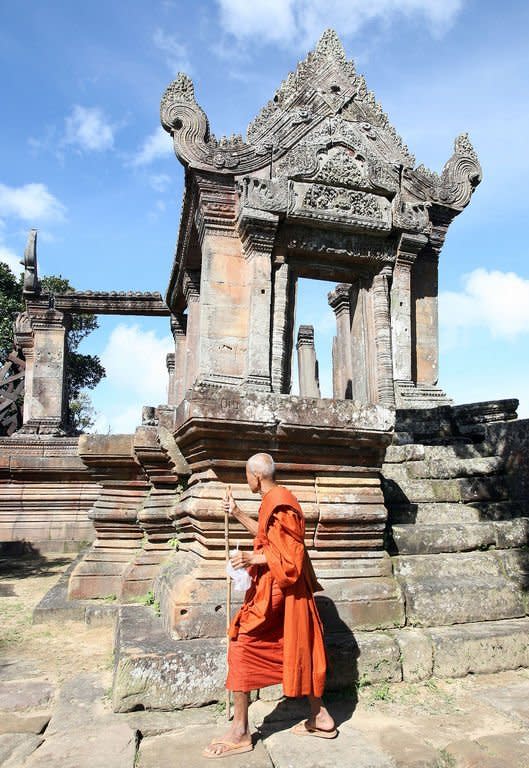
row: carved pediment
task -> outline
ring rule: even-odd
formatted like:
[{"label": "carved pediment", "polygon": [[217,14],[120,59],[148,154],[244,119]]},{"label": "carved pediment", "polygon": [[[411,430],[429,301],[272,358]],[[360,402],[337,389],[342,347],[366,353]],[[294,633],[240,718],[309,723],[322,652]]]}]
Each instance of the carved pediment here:
[{"label": "carved pediment", "polygon": [[193,82],[181,73],[165,92],[161,105],[161,124],[172,136],[177,157],[190,169],[226,175],[228,184],[235,178],[241,185],[242,204],[274,212],[315,216],[319,210],[310,197],[299,197],[296,184],[310,184],[312,189],[330,187],[315,194],[314,200],[326,201],[327,207],[320,210],[322,219],[335,214],[345,222],[349,209],[352,225],[356,222],[353,201],[371,212],[364,218],[390,227],[392,211],[396,228],[427,231],[429,226],[428,211],[431,204],[444,206],[458,212],[467,204],[481,177],[481,168],[468,137],[462,134],[456,141],[454,153],[439,176],[420,166],[414,168],[415,160],[397,134],[372,93],[368,91],[363,76],[356,73],[354,63],[348,59],[335,32],[327,29],[316,46],[288,77],[250,125],[245,141],[240,135],[218,139],[211,133],[206,115],[196,101]]},{"label": "carved pediment", "polygon": [[164,128],[172,135],[176,154],[186,166],[226,173],[243,174],[258,170],[277,160],[302,140],[308,132],[321,125],[324,132],[329,129],[325,126],[326,121],[344,111],[348,120],[356,122],[376,139],[384,135],[385,147],[391,147],[392,158],[413,166],[413,159],[393,128],[371,92],[367,90],[363,76],[356,73],[354,63],[347,59],[342,44],[333,30],[326,30],[316,47],[279,88],[274,97],[261,111],[248,127],[246,142],[239,135],[217,139],[210,131],[206,115],[196,101],[192,80],[181,72],[163,95],[161,105],[161,121]]}]

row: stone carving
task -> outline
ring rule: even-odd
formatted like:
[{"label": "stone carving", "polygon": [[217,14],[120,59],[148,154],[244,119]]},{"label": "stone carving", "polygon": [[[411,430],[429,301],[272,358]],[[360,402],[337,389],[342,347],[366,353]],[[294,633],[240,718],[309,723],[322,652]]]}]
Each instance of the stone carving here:
[{"label": "stone carving", "polygon": [[343,212],[352,213],[358,216],[380,219],[382,216],[380,208],[375,197],[371,195],[359,192],[318,184],[310,186],[304,197],[302,205],[308,208],[328,210],[335,210]]},{"label": "stone carving", "polygon": [[29,233],[27,243],[24,254],[24,267],[23,290],[24,294],[31,295],[37,295],[40,291],[40,286],[38,278],[37,255],[37,230],[31,229]]},{"label": "stone carving", "polygon": [[347,60],[343,47],[334,31],[326,30],[316,47],[279,88],[272,101],[268,102],[248,128],[246,143],[240,136],[224,137],[218,140],[211,133],[206,115],[195,100],[193,83],[187,75],[180,73],[163,94],[161,105],[161,121],[163,126],[173,137],[176,154],[184,164],[195,168],[216,170],[225,173],[244,173],[260,169],[279,159],[311,130],[354,102],[362,105],[355,115],[368,142],[377,143],[380,139],[380,131],[384,132],[386,140],[393,148],[397,160],[410,165],[414,162],[372,95],[366,88],[364,78],[356,74],[353,62]]},{"label": "stone carving", "polygon": [[403,176],[403,189],[416,200],[429,201],[460,211],[467,205],[475,189],[482,179],[482,170],[473,147],[467,134],[462,134],[456,138],[454,145],[454,153],[445,166],[441,175],[436,174],[421,166],[414,169],[404,169]]},{"label": "stone carving", "polygon": [[366,175],[363,168],[364,158],[358,155],[354,155],[349,151],[344,148],[340,148],[325,159],[316,175],[316,180],[324,182],[340,184],[344,186],[352,186],[361,185]]},{"label": "stone carving", "polygon": [[431,224],[429,218],[428,210],[431,204],[429,203],[406,202],[399,193],[394,199],[392,203],[392,213],[393,227],[412,232],[427,232],[431,231]]},{"label": "stone carving", "polygon": [[384,198],[360,191],[320,184],[307,184],[292,182],[289,209],[289,215],[300,217],[339,221],[350,226],[371,229],[390,230],[390,221],[389,202]]},{"label": "stone carving", "polygon": [[309,227],[299,226],[290,230],[290,235],[284,244],[291,252],[310,252],[317,254],[336,256],[346,256],[355,261],[360,260],[370,262],[390,262],[396,259],[396,245],[392,242],[388,242],[384,239],[371,236],[328,230],[320,230]]},{"label": "stone carving", "polygon": [[286,180],[268,180],[259,178],[245,177],[239,183],[240,205],[272,212],[279,212],[286,211],[288,200],[288,189]]}]

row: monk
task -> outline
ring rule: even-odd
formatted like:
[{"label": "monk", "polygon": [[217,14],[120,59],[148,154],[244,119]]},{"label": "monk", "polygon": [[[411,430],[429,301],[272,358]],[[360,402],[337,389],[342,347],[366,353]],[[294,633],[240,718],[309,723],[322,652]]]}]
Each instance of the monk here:
[{"label": "monk", "polygon": [[257,522],[238,508],[229,489],[224,504],[227,511],[254,535],[253,552],[239,551],[231,560],[233,568],[248,568],[252,581],[241,608],[232,620],[229,631],[227,690],[233,691],[234,715],[231,727],[222,737],[213,741],[202,753],[205,757],[218,758],[250,751],[252,742],[248,721],[249,692],[282,682],[284,694],[289,697],[308,696],[311,716],[291,729],[296,735],[334,738],[337,734],[334,721],[322,702],[326,670],[326,661],[322,625],[312,593],[320,589],[304,544],[305,522],[299,502],[290,491],[276,483],[274,461],[270,455],[260,452],[249,459],[246,466],[247,482],[252,492],[261,494],[262,499]]}]

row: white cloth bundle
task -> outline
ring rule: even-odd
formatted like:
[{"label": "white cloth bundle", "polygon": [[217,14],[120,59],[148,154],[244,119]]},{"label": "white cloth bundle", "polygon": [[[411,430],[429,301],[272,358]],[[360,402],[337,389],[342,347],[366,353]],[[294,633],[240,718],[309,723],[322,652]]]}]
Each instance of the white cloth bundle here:
[{"label": "white cloth bundle", "polygon": [[[235,569],[228,560],[226,568],[227,573],[230,577],[232,579],[234,591],[239,592],[246,592],[249,588],[251,584],[251,578],[247,570],[243,567]],[[230,551],[230,557],[232,557],[238,553],[239,549],[239,544],[238,541],[236,549]]]}]

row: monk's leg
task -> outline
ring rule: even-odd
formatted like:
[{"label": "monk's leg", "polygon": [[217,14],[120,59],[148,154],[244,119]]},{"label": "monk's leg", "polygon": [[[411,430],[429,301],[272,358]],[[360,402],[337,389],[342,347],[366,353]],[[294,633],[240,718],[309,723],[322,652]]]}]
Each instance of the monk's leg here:
[{"label": "monk's leg", "polygon": [[230,750],[229,744],[237,745],[241,745],[251,744],[251,735],[249,730],[248,715],[249,696],[248,692],[238,691],[233,691],[233,719],[230,727],[222,736],[214,740],[204,751],[214,756]]},{"label": "monk's leg", "polygon": [[332,731],[335,727],[335,723],[331,715],[325,707],[321,698],[310,695],[308,696],[311,713],[311,715],[307,722],[308,726],[324,730]]}]

